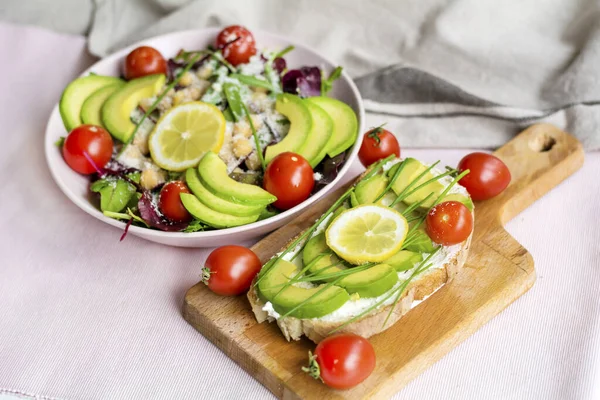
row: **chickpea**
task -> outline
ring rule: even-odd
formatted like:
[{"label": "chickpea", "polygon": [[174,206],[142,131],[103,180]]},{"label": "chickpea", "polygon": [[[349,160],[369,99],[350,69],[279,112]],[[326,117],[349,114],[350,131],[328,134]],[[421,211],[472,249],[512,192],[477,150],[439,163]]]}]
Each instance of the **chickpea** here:
[{"label": "chickpea", "polygon": [[191,73],[189,72],[187,72],[179,79],[178,84],[183,87],[186,87],[191,85],[193,81],[193,77]]},{"label": "chickpea", "polygon": [[233,130],[233,134],[234,136],[238,136],[246,138],[248,138],[252,136],[252,132],[249,125],[247,121],[239,121],[234,124]]},{"label": "chickpea", "polygon": [[156,187],[165,181],[163,174],[153,169],[147,169],[142,172],[140,178],[140,185],[144,188],[150,190]]},{"label": "chickpea", "polygon": [[184,90],[182,90],[177,92],[176,92],[174,96],[173,97],[173,106],[176,106],[186,101],[186,94]]},{"label": "chickpea", "polygon": [[241,158],[246,156],[250,154],[253,150],[253,149],[250,143],[247,139],[239,137],[239,138],[234,139],[233,147],[233,151],[234,155],[238,158]]},{"label": "chickpea", "polygon": [[260,169],[261,168],[261,164],[256,151],[253,151],[246,160],[245,163],[248,169],[253,170],[255,171]]},{"label": "chickpea", "polygon": [[212,75],[213,71],[212,67],[210,65],[206,65],[202,67],[196,72],[197,77],[201,79],[207,79]]}]

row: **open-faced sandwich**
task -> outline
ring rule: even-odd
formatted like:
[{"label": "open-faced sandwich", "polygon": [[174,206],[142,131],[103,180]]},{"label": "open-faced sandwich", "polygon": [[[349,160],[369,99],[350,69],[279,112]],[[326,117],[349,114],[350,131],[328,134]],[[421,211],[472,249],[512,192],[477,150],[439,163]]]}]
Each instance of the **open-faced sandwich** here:
[{"label": "open-faced sandwich", "polygon": [[[452,278],[465,262],[472,235],[474,206],[466,189],[457,182],[469,172],[462,172],[449,168],[442,170],[436,167],[438,163],[427,165],[413,158],[402,159],[392,156],[373,164],[311,227],[295,238],[263,266],[248,292],[248,298],[258,322],[275,321],[287,339],[297,340],[304,335],[316,343],[335,332],[349,332],[367,338],[388,328],[419,303],[431,295]],[[450,217],[454,228],[450,231],[444,230]]]}]

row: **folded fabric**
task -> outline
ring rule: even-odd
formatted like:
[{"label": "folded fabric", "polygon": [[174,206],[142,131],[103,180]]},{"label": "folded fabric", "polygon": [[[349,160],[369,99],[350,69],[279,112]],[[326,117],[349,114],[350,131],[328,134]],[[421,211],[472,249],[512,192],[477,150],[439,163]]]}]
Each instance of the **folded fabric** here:
[{"label": "folded fabric", "polygon": [[[485,2],[478,0],[404,0],[300,0],[294,1],[262,0],[95,0],[89,31],[89,49],[93,54],[104,56],[124,46],[156,35],[179,30],[240,24],[289,36],[314,48],[346,68],[357,81],[363,97],[367,100],[368,126],[387,121],[406,146],[471,147],[497,147],[526,125],[542,120],[554,123],[578,136],[587,149],[600,149],[600,80],[597,73],[600,56],[600,3],[596,0],[580,0],[576,1],[548,0]],[[89,20],[88,7],[81,5],[73,6],[73,0],[57,0],[47,5],[39,0],[25,3],[35,5],[28,8],[20,0],[3,0],[15,6],[0,7],[0,17],[13,17],[17,10],[29,13],[29,22],[72,30],[80,26],[69,22],[75,18]],[[71,13],[43,12],[43,8],[64,9],[68,3]]]}]

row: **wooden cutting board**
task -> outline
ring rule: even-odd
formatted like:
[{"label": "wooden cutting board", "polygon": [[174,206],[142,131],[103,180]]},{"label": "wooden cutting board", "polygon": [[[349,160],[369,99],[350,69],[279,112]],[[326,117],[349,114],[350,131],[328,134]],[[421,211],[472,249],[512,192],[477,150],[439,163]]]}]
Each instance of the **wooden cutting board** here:
[{"label": "wooden cutting board", "polygon": [[[583,165],[584,155],[581,144],[573,137],[551,125],[539,124],[530,127],[494,153],[506,163],[512,173],[512,183],[500,196],[477,204],[473,242],[468,259],[464,267],[454,279],[384,332],[371,338],[377,357],[376,369],[368,379],[355,388],[345,391],[332,390],[301,371],[301,367],[306,364],[308,350],[314,348],[314,344],[305,339],[298,342],[287,342],[275,324],[257,323],[245,296],[233,297],[222,297],[215,295],[199,282],[186,293],[183,309],[183,317],[201,333],[278,397],[286,399],[356,399],[367,398],[380,399],[390,397],[423,371],[443,356],[532,287],[536,278],[533,259],[526,250],[502,228],[505,223],[576,171]],[[263,262],[267,260],[293,237],[311,225],[343,192],[343,188],[313,206],[294,220],[257,243],[253,248]],[[550,234],[540,231],[540,235]]]}]

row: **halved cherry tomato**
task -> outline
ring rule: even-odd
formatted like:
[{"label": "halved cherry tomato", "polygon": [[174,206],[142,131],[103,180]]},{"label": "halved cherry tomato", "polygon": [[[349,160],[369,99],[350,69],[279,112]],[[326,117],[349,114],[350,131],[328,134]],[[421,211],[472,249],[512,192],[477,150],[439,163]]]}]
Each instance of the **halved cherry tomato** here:
[{"label": "halved cherry tomato", "polygon": [[[86,124],[74,128],[65,139],[62,149],[63,156],[67,164],[74,170],[82,174],[91,174],[96,172],[96,167],[102,168],[111,160],[113,149],[113,141],[109,133],[103,128],[99,126]],[[88,156],[92,161],[88,161]]]},{"label": "halved cherry tomato", "polygon": [[479,201],[489,199],[496,196],[506,189],[511,180],[511,174],[506,164],[498,158],[490,154],[477,152],[466,155],[459,163],[457,169],[461,172],[468,169],[470,172],[458,182],[466,188],[473,200]]},{"label": "halved cherry tomato", "polygon": [[248,290],[253,279],[260,270],[262,265],[259,259],[253,251],[244,247],[235,245],[226,245],[218,248],[211,252],[206,261],[203,270],[203,281],[211,291],[221,295],[238,295],[243,293]]},{"label": "halved cherry tomato", "polygon": [[375,162],[394,154],[398,157],[400,157],[400,146],[395,136],[390,132],[381,127],[377,127],[365,133],[358,155],[363,166],[367,167]]},{"label": "halved cherry tomato", "polygon": [[153,74],[167,74],[167,63],[165,59],[159,51],[152,47],[146,46],[142,46],[135,49],[128,54],[125,60],[124,67],[124,75],[127,80],[129,80]]},{"label": "halved cherry tomato", "polygon": [[309,373],[315,379],[321,379],[326,385],[336,389],[347,389],[355,386],[362,382],[371,374],[375,367],[376,363],[376,358],[374,349],[368,340],[360,336],[349,333],[335,335],[328,337],[319,343],[315,350],[315,354],[310,356],[308,368],[303,368],[304,371]]},{"label": "halved cherry tomato", "polygon": [[158,201],[159,209],[164,216],[173,221],[178,222],[186,222],[192,219],[191,215],[184,206],[180,198],[180,193],[190,193],[189,189],[185,183],[181,181],[171,181],[164,185],[160,192]]},{"label": "halved cherry tomato", "polygon": [[301,203],[309,197],[314,187],[314,173],[310,165],[306,159],[298,154],[290,152],[285,152],[276,156],[268,165],[264,175],[263,184],[264,189],[277,197],[277,201],[273,203],[273,206],[281,210],[287,210]]},{"label": "halved cherry tomato", "polygon": [[426,231],[429,237],[436,243],[446,246],[457,244],[462,242],[468,238],[473,229],[473,218],[469,209],[462,203],[455,201],[447,201],[434,206],[429,212],[426,217]]},{"label": "halved cherry tomato", "polygon": [[217,47],[222,48],[224,58],[230,63],[235,66],[249,62],[250,57],[256,54],[256,47],[255,40],[251,32],[244,27],[237,25],[233,25],[225,28],[219,33],[216,39],[216,43]]}]

